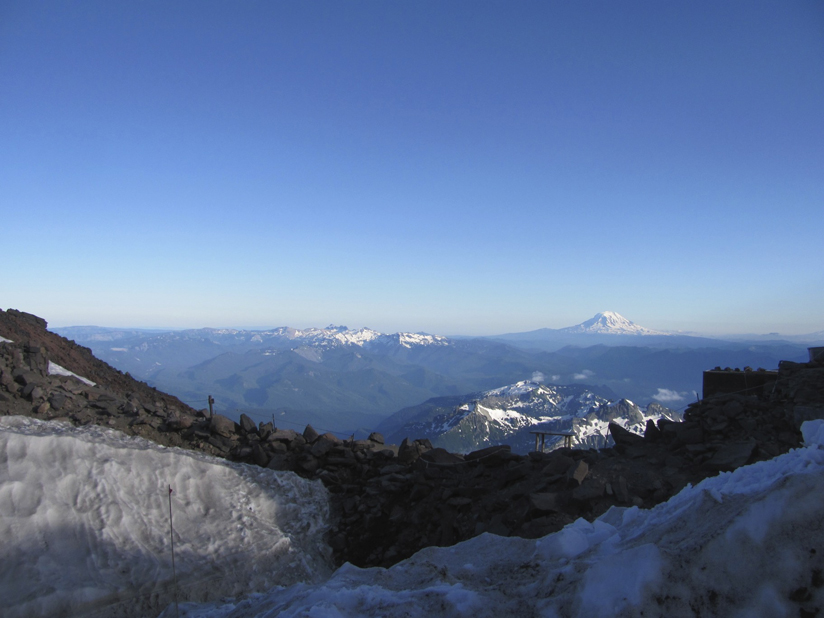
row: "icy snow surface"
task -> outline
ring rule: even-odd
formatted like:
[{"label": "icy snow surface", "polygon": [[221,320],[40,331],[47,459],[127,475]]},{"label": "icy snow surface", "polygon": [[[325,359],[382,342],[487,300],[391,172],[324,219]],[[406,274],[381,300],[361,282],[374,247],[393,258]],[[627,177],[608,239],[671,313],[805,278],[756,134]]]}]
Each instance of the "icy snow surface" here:
[{"label": "icy snow surface", "polygon": [[0,337],[0,343],[13,343],[12,341],[1,336]]},{"label": "icy snow surface", "polygon": [[306,481],[293,474],[234,464],[188,451],[161,447],[150,442],[91,425],[81,428],[22,417],[4,417],[0,419],[0,614],[5,618],[44,616],[155,616],[173,600],[169,523],[169,484],[173,489],[172,498],[176,573],[180,600],[209,601],[301,582],[320,582],[330,574],[329,551],[320,539],[328,524],[328,495],[320,483]]},{"label": "icy snow surface", "polygon": [[[824,587],[813,585],[814,570],[822,567],[824,528],[820,523],[824,502],[824,421],[811,421],[803,427],[807,447],[703,481],[653,509],[613,508],[593,523],[580,520],[538,541],[483,535],[450,548],[428,548],[389,569],[361,569],[345,564],[325,584],[298,584],[236,602],[181,606],[181,616],[204,618],[301,617],[321,618],[465,616],[475,618],[506,616],[530,617],[695,616],[763,617],[798,616],[800,607],[809,610],[824,605]],[[175,616],[171,607],[162,616]]]},{"label": "icy snow surface", "polygon": [[49,360],[48,371],[48,375],[58,375],[70,377],[73,377],[90,386],[95,386],[95,383],[88,379],[80,376]]}]

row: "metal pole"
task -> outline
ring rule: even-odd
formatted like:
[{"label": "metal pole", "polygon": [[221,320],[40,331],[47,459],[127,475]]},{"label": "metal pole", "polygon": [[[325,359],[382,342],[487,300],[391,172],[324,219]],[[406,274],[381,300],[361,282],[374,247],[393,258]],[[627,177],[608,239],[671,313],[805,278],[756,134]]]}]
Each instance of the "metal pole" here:
[{"label": "metal pole", "polygon": [[174,596],[176,612],[176,616],[179,618],[178,595],[175,564],[173,531],[172,512],[172,502],[171,498],[173,491],[170,484],[168,489],[170,522],[170,535],[172,559],[173,578],[174,588]]},{"label": "metal pole", "polygon": [[208,397],[208,403],[209,407],[210,417],[211,419],[213,416],[213,408],[214,400],[213,398],[210,394]]}]

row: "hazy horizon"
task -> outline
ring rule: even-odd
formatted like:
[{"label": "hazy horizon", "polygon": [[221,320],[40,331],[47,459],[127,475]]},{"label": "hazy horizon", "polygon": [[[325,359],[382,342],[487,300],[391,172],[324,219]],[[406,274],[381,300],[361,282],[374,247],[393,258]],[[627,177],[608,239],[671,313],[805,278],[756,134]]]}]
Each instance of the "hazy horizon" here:
[{"label": "hazy horizon", "polygon": [[[562,326],[543,326],[522,331],[506,331],[502,330],[480,333],[439,332],[418,330],[400,327],[396,328],[375,328],[371,325],[365,324],[342,324],[334,321],[321,324],[271,324],[267,325],[253,324],[244,325],[206,324],[176,326],[160,325],[147,326],[141,325],[126,325],[114,322],[110,324],[82,324],[78,323],[66,324],[49,322],[49,329],[94,327],[126,330],[167,331],[194,330],[203,328],[264,331],[285,327],[300,329],[319,328],[326,328],[330,326],[345,326],[352,329],[367,328],[386,333],[405,332],[419,332],[434,335],[453,337],[482,337],[507,334],[517,332],[525,332],[547,328],[558,329],[575,326],[593,317],[590,316],[574,324],[566,324]],[[664,330],[669,334],[701,337],[742,336],[766,336],[770,335],[793,336],[811,335],[820,332],[824,332],[824,328],[801,332],[782,332],[776,331],[754,332],[735,331],[725,332],[706,332],[688,331],[682,330]],[[658,330],[646,324],[638,324],[641,326]]]},{"label": "hazy horizon", "polygon": [[568,3],[476,1],[223,3],[214,1],[37,3],[10,0],[0,8],[0,182],[4,253],[11,262],[0,285],[0,303],[42,316],[54,325],[138,325],[148,327],[367,325],[375,330],[487,335],[571,326],[609,308],[648,328],[709,334],[758,333],[806,334],[823,329],[824,274],[819,257],[824,206],[824,4],[810,0],[667,3],[645,1]]}]

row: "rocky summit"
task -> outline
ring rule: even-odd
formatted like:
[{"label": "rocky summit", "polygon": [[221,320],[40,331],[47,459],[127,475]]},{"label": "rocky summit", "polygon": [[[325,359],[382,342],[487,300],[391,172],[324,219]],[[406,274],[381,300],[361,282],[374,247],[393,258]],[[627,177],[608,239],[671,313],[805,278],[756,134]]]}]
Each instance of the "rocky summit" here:
[{"label": "rocky summit", "polygon": [[645,509],[668,499],[688,483],[786,452],[801,444],[800,424],[805,420],[824,417],[824,363],[780,363],[777,381],[758,389],[719,395],[689,405],[682,422],[648,419],[643,437],[611,422],[608,427],[615,444],[610,448],[565,448],[519,456],[507,446],[493,446],[465,454],[455,454],[410,435],[398,445],[385,444],[383,436],[375,433],[365,440],[343,439],[329,433],[320,434],[309,426],[301,433],[240,417],[239,421],[197,410],[97,360],[88,349],[46,330],[45,320],[18,310],[0,312],[0,412],[79,424],[96,423],[167,445],[199,450],[217,456],[321,480],[331,494],[337,517],[328,537],[338,563],[348,561],[359,566],[389,566],[430,545],[447,546],[483,533],[536,538],[557,530],[580,517],[592,520],[614,505],[636,505]]}]

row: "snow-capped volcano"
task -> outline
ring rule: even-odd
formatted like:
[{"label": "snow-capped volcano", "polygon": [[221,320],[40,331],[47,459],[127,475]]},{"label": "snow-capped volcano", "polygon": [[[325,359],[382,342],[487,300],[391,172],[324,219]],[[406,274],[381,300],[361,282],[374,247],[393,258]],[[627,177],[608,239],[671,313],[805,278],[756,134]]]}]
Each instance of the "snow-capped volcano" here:
[{"label": "snow-capped volcano", "polygon": [[610,311],[605,311],[597,314],[592,318],[578,325],[561,329],[557,332],[576,334],[603,334],[626,335],[666,335],[667,333],[646,328],[636,324],[617,313]]}]

